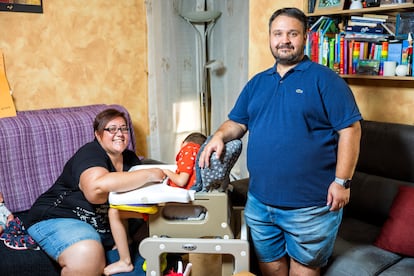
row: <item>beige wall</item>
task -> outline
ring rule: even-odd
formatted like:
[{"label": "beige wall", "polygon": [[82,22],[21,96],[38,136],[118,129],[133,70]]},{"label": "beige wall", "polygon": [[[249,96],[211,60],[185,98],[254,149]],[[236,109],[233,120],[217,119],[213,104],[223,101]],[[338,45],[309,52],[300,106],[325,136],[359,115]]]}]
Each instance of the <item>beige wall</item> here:
[{"label": "beige wall", "polygon": [[147,108],[147,56],[145,7],[143,0],[124,0],[120,1],[90,0],[86,1],[78,0],[43,0],[44,10],[43,14],[7,12],[0,12],[0,47],[5,54],[6,73],[13,92],[16,108],[22,110],[72,106],[103,103],[124,105],[129,111],[134,122],[139,154],[146,155],[146,137],[148,133]]},{"label": "beige wall", "polygon": [[[409,81],[381,80],[349,79],[348,82],[354,94],[364,119],[369,120],[410,124],[414,124],[414,80]],[[273,11],[284,6],[294,6],[302,8],[303,1],[280,1],[258,0],[250,0],[249,61],[249,77],[273,65],[274,61],[269,49],[268,38],[268,20]]]},{"label": "beige wall", "polygon": [[[63,0],[43,0],[44,14],[0,12],[0,48],[4,52],[7,76],[14,93],[15,104],[18,110],[23,110],[105,103],[117,103],[125,106],[131,113],[139,147],[137,152],[143,155],[147,154],[146,139],[149,131],[147,113],[147,63],[145,7],[144,0],[126,0],[118,1],[90,0],[86,1],[78,0],[69,1]],[[364,81],[349,80],[365,119],[413,124],[414,96],[413,81]],[[274,10],[283,6],[291,6],[302,7],[302,1],[293,1],[250,0],[249,61],[249,77],[272,65],[274,61],[268,46],[268,18]]]},{"label": "beige wall", "polygon": [[260,0],[250,0],[249,5],[250,8],[249,13],[249,72],[249,78],[257,73],[270,67],[274,64],[274,59],[270,52],[268,40],[268,21],[273,12],[278,9],[284,7],[295,7],[303,9],[303,5],[301,0],[286,0],[282,1]]}]

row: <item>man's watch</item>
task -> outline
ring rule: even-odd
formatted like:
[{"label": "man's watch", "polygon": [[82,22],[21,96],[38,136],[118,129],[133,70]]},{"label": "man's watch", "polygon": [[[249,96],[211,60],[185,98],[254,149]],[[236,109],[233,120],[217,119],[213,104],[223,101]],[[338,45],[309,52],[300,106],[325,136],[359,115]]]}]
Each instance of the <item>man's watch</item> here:
[{"label": "man's watch", "polygon": [[334,182],[335,182],[343,186],[345,189],[349,189],[351,186],[351,184],[352,180],[350,179],[343,179],[336,177],[335,178]]}]

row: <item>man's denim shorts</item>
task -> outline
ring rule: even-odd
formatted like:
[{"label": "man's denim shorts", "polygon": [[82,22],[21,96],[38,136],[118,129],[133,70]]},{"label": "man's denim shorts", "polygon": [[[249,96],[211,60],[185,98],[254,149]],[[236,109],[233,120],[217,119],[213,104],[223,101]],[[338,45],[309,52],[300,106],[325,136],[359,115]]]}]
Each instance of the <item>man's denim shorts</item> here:
[{"label": "man's denim shorts", "polygon": [[292,258],[300,263],[310,267],[321,267],[326,265],[333,250],[334,244],[342,217],[342,210],[334,212],[329,211],[330,206],[312,207],[294,209],[288,208],[276,208],[262,203],[249,193],[245,209],[245,219],[249,227],[257,257],[260,262],[274,262],[287,254]]},{"label": "man's denim shorts", "polygon": [[61,253],[67,248],[77,242],[84,240],[95,240],[101,242],[100,234],[91,226],[87,223],[77,219],[65,218],[57,218],[55,219],[50,219],[39,222],[31,226],[28,230],[29,234],[50,257],[57,261]]}]

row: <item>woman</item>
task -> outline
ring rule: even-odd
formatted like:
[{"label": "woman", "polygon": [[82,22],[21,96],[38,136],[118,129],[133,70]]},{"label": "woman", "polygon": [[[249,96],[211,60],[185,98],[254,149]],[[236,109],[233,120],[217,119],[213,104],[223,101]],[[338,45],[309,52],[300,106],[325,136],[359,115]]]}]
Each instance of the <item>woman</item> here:
[{"label": "woman", "polygon": [[113,241],[108,220],[108,195],[110,191],[120,192],[135,189],[149,184],[162,182],[165,176],[162,170],[156,168],[131,172],[126,172],[133,166],[141,163],[135,153],[127,149],[130,138],[126,117],[122,112],[114,109],[107,109],[97,115],[93,124],[95,136],[93,141],[82,146],[65,165],[62,173],[53,186],[36,200],[29,213],[28,232],[48,255],[58,262],[62,268],[61,275],[102,275],[105,264],[105,251],[113,247]]}]

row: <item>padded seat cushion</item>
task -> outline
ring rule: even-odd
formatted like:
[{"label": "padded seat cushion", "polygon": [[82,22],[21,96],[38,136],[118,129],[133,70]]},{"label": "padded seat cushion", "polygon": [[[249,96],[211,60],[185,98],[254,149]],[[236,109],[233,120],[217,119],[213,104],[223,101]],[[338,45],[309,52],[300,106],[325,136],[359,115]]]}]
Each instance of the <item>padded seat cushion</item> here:
[{"label": "padded seat cushion", "polygon": [[392,266],[390,267],[382,273],[381,272],[381,276],[396,276],[407,275],[407,272],[410,271],[414,273],[414,258],[404,258]]},{"label": "padded seat cushion", "polygon": [[226,143],[220,158],[217,158],[216,152],[213,152],[210,158],[210,164],[208,168],[200,168],[198,165],[199,158],[201,153],[210,140],[211,140],[212,136],[209,136],[206,140],[201,147],[197,156],[196,163],[196,181],[191,189],[200,192],[208,192],[213,190],[222,191],[226,191],[230,180],[230,174],[231,170],[236,162],[241,153],[242,149],[242,143],[240,139],[231,140]]},{"label": "padded seat cushion", "polygon": [[362,246],[357,246],[337,258],[335,261],[329,268],[325,274],[325,276],[367,276],[378,275],[403,259],[403,257],[399,255],[386,251],[372,245],[366,245]]}]

